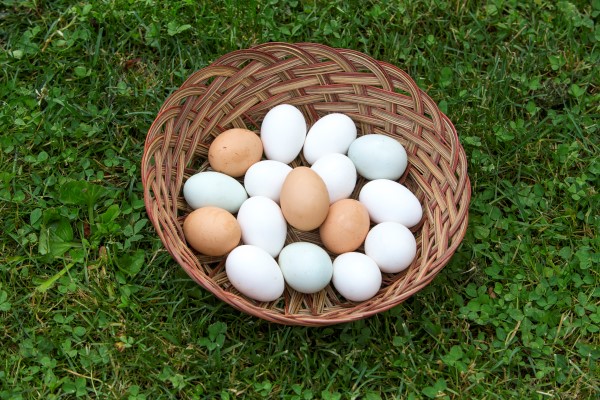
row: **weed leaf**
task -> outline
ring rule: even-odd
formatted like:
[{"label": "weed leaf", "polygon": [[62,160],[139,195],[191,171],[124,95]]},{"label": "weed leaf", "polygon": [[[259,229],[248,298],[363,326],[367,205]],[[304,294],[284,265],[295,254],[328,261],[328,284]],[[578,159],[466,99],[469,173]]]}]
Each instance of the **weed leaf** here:
[{"label": "weed leaf", "polygon": [[138,274],[144,264],[145,260],[145,252],[142,250],[136,250],[135,252],[126,254],[118,259],[118,265],[120,269],[131,277],[132,277]]},{"label": "weed leaf", "polygon": [[43,293],[50,289],[58,279],[64,275],[74,264],[75,263],[71,263],[67,265],[63,268],[63,269],[53,276],[47,280],[45,281],[36,288],[36,291]]},{"label": "weed leaf", "polygon": [[60,219],[60,220],[53,222],[47,227],[43,227],[40,233],[40,237],[38,245],[38,250],[41,255],[45,255],[48,254],[54,257],[58,257],[61,256],[73,246],[73,241],[74,237],[73,230],[70,223],[67,219]]},{"label": "weed leaf", "polygon": [[72,181],[66,183],[61,189],[59,199],[63,204],[84,205],[92,205],[109,193],[107,189],[99,185],[93,184],[86,181]]}]

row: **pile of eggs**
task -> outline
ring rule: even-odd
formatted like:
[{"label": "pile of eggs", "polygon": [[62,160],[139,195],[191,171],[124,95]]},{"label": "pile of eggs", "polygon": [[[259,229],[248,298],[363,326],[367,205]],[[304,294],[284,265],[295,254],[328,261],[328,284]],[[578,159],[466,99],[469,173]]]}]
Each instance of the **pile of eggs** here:
[{"label": "pile of eggs", "polygon": [[[265,302],[277,300],[283,293],[286,285],[299,292],[309,294],[318,292],[331,283],[340,294],[350,301],[364,301],[374,296],[380,289],[383,273],[397,273],[407,268],[416,257],[416,240],[409,228],[416,225],[422,219],[422,207],[417,197],[398,181],[407,167],[407,152],[397,140],[382,134],[369,134],[358,137],[355,124],[347,115],[339,113],[328,114],[315,122],[309,131],[303,115],[294,105],[281,104],[268,111],[260,127],[260,136],[247,129],[230,129],[217,136],[209,147],[208,160],[212,170],[197,173],[186,180],[183,190],[184,198],[193,211],[184,219],[183,230],[188,245],[206,256],[226,256],[225,268],[228,279],[239,292],[255,300]],[[299,231],[316,231],[324,247],[308,242],[293,241],[287,246],[288,224]],[[368,180],[355,199],[351,198],[356,186],[358,174]],[[289,165],[301,153],[310,167]],[[357,250],[364,244],[364,253]]]}]

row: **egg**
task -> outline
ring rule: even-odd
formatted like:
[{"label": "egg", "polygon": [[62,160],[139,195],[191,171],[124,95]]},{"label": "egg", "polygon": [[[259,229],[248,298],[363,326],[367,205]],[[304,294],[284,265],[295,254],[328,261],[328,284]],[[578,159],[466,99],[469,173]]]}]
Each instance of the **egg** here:
[{"label": "egg", "polygon": [[323,180],[327,188],[330,199],[330,203],[349,197],[352,193],[356,185],[357,173],[353,162],[345,155],[337,153],[331,153],[319,158],[311,167]]},{"label": "egg", "polygon": [[416,196],[407,188],[403,185],[395,181],[384,179],[378,179],[366,183],[362,188],[359,194],[359,201],[365,205],[369,213],[371,221],[375,223],[388,222],[397,222],[409,227],[411,227],[419,223],[422,217],[422,207]]},{"label": "egg", "polygon": [[283,184],[280,197],[280,203],[283,214],[287,222],[295,228],[302,231],[309,231],[318,228],[325,219],[329,209],[329,197],[325,183],[318,174],[308,167],[302,166],[293,169],[286,178]]},{"label": "egg", "polygon": [[285,282],[292,288],[298,292],[310,294],[320,291],[328,285],[331,279],[333,272],[332,262],[328,254],[319,246],[312,243],[304,242],[295,242],[284,247],[279,255],[278,262],[284,277]]},{"label": "egg", "polygon": [[268,111],[261,124],[260,134],[263,145],[265,155],[268,159],[282,162],[288,164],[296,158],[302,149],[307,132],[307,127],[305,119],[300,110],[293,106],[288,104],[281,104]]},{"label": "egg", "polygon": [[375,261],[363,253],[353,252],[338,255],[333,262],[333,270],[332,283],[337,291],[348,300],[358,302],[367,300],[371,298],[379,291],[382,280],[382,275]]},{"label": "egg", "polygon": [[292,167],[279,161],[269,160],[262,160],[251,166],[247,171],[244,177],[244,186],[249,196],[265,196],[278,203],[279,203],[281,189],[284,181],[288,174],[292,171]]},{"label": "egg", "polygon": [[359,174],[368,180],[383,179],[398,180],[402,175],[406,169],[408,161],[406,151],[400,142],[388,136],[381,134],[369,134],[360,137],[353,141],[348,150],[348,156],[353,162]]},{"label": "egg", "polygon": [[185,218],[183,225],[183,230],[186,240],[190,246],[199,252],[209,256],[221,256],[229,252],[239,244],[241,236],[241,229],[235,217],[227,211],[223,209],[209,206],[196,209]]},{"label": "egg", "polygon": [[241,229],[242,240],[244,244],[254,245],[263,249],[273,257],[277,256],[283,247],[286,239],[287,228],[287,224],[279,207],[273,200],[263,196],[255,196],[248,199],[243,203],[238,212],[237,219]]},{"label": "egg", "polygon": [[308,132],[304,143],[303,152],[304,157],[309,164],[314,164],[318,159],[327,154],[334,153],[346,154],[350,144],[357,138],[357,130],[355,125],[351,118],[344,114],[338,113],[332,113],[318,119],[313,125]]},{"label": "egg", "polygon": [[395,273],[403,271],[410,266],[416,255],[417,247],[415,238],[411,231],[403,225],[395,222],[383,222],[373,227],[369,232],[365,241],[365,254],[372,258],[379,267],[382,272],[389,273]]},{"label": "egg", "polygon": [[222,208],[232,213],[236,213],[239,209],[241,205],[248,197],[244,187],[235,179],[225,174],[214,171],[205,171],[193,175],[184,183],[183,192],[184,197],[188,205],[194,209],[207,206],[213,206]]},{"label": "egg", "polygon": [[225,268],[226,274],[231,284],[241,293],[252,299],[263,302],[268,302],[276,300],[282,295],[285,287],[283,275],[276,261],[264,250],[259,247],[250,245],[241,245],[232,250],[227,257],[225,263]]},{"label": "egg", "polygon": [[332,204],[325,220],[319,229],[320,236],[321,240],[326,248],[333,253],[339,254],[353,251],[359,248],[365,239],[369,231],[370,223],[369,215],[365,205],[354,199],[342,199]]},{"label": "egg", "polygon": [[250,166],[258,162],[262,158],[263,148],[262,142],[259,136],[252,131],[246,129],[234,128],[225,131],[216,137],[210,145],[208,153],[208,158],[210,165],[215,171],[223,173],[233,177],[240,177],[244,175]]}]

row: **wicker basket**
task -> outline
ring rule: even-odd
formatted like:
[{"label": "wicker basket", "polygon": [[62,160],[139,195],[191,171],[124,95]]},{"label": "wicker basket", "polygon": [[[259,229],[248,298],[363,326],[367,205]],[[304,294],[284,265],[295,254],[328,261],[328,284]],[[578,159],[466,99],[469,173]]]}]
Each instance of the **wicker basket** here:
[{"label": "wicker basket", "polygon": [[[141,165],[145,204],[150,219],[167,250],[194,281],[237,309],[269,321],[291,325],[319,326],[358,320],[386,310],[402,302],[426,286],[446,264],[459,245],[466,231],[470,193],[466,156],[451,122],[405,72],[390,64],[377,61],[360,52],[309,43],[269,43],[227,54],[209,66],[194,73],[165,101],[148,133]],[[394,137],[404,145],[409,157],[409,166],[400,181],[414,192],[423,205],[423,220],[412,230],[417,239],[417,257],[408,269],[398,274],[384,274],[382,287],[372,299],[358,303],[349,302],[339,295],[331,285],[315,295],[303,295],[287,287],[280,301],[260,303],[247,298],[236,291],[228,281],[224,268],[224,258],[202,256],[187,246],[182,229],[183,218],[191,211],[182,196],[183,182],[193,174],[209,168],[207,156],[210,143],[219,133],[234,127],[258,131],[263,117],[272,107],[283,103],[292,104],[303,112],[309,126],[322,116],[334,112],[345,113],[356,122],[359,134],[380,133]],[[289,227],[287,242],[304,241],[321,244],[318,232],[300,232]],[[300,155],[291,166],[307,165]],[[354,198],[366,181],[359,179]]]}]

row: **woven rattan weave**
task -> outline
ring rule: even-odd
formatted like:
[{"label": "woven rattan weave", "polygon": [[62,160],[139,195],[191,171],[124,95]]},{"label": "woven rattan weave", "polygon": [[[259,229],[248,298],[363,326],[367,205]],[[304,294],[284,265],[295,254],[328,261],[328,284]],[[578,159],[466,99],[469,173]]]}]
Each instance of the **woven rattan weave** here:
[{"label": "woven rattan weave", "polygon": [[[210,65],[194,73],[165,100],[148,132],[141,166],[147,212],[165,248],[194,281],[237,309],[272,322],[284,324],[313,326],[328,325],[361,319],[396,306],[425,287],[447,263],[464,237],[467,225],[470,190],[465,153],[459,142],[455,128],[430,97],[420,89],[409,75],[393,65],[378,61],[360,52],[309,43],[269,43],[227,54]],[[220,133],[233,127],[251,129],[258,133],[263,116],[273,107],[283,103],[292,104],[303,112],[309,126],[325,114],[336,112],[345,113],[355,121],[359,135],[377,133],[389,135],[403,143],[409,157],[409,166],[400,181],[415,193],[423,205],[423,218],[420,224],[412,229],[417,239],[417,258],[408,269],[398,274],[384,274],[383,285],[375,297],[360,303],[348,302],[330,286],[315,295],[304,295],[287,288],[281,299],[271,303],[258,303],[238,293],[228,281],[224,268],[225,258],[204,257],[186,246],[181,223],[190,211],[182,196],[183,183],[191,175],[209,168],[207,157],[210,142]],[[320,244],[318,232],[300,232],[289,227],[287,242],[306,241]],[[308,165],[300,155],[291,166]],[[366,181],[359,179],[354,198]]]}]

